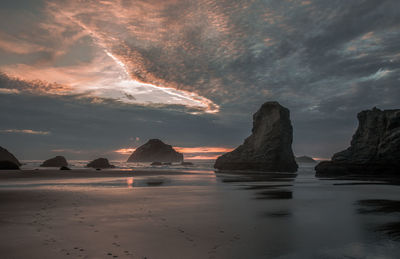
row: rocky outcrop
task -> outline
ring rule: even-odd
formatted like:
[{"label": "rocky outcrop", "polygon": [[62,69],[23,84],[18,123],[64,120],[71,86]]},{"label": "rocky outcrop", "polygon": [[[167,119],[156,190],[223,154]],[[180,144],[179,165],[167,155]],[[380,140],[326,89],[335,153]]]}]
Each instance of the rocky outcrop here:
[{"label": "rocky outcrop", "polygon": [[0,162],[0,170],[18,170],[19,168],[19,166],[18,165],[11,161],[5,160],[1,161]]},{"label": "rocky outcrop", "polygon": [[157,162],[153,162],[152,161],[151,166],[160,166],[164,164],[160,162],[155,161]]},{"label": "rocky outcrop", "polygon": [[317,161],[312,158],[308,156],[298,156],[300,157],[296,157],[295,159],[297,163],[317,163],[315,162]]},{"label": "rocky outcrop", "polygon": [[180,164],[183,166],[193,166],[195,165],[191,162],[185,162],[185,161]]},{"label": "rocky outcrop", "polygon": [[243,144],[234,150],[219,157],[216,161],[214,167],[221,170],[255,170],[269,172],[295,172],[298,167],[291,148],[292,142],[292,127],[290,119],[290,113],[288,109],[282,106],[277,102],[266,102],[261,107],[253,116],[253,125],[252,134],[245,140]]},{"label": "rocky outcrop", "polygon": [[353,174],[358,175],[395,175],[400,176],[400,109],[394,110],[382,110],[375,108],[371,110],[362,111],[358,114],[359,126],[352,138],[350,148],[335,154],[330,161],[325,161],[318,164],[316,168],[316,176],[329,176]]},{"label": "rocky outcrop", "polygon": [[115,168],[115,166],[110,164],[108,160],[109,159],[103,158],[100,158],[96,159],[87,164],[86,168],[87,167],[96,168]]},{"label": "rocky outcrop", "polygon": [[18,166],[22,165],[21,164],[15,156],[6,149],[2,147],[0,147],[0,161],[9,161],[13,163]]},{"label": "rocky outcrop", "polygon": [[66,161],[65,157],[61,156],[56,156],[56,157],[49,159],[43,162],[40,166],[41,167],[63,167],[63,166],[67,167],[68,165],[67,161]]},{"label": "rocky outcrop", "polygon": [[160,162],[183,162],[183,154],[175,151],[172,146],[164,143],[158,139],[150,139],[148,142],[136,149],[126,162],[151,162],[155,161]]}]

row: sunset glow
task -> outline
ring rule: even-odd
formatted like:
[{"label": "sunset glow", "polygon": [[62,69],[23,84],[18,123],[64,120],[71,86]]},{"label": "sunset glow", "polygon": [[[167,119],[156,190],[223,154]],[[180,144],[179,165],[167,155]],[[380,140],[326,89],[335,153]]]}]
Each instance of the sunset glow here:
[{"label": "sunset glow", "polygon": [[175,150],[182,153],[223,153],[229,152],[233,150],[233,148],[217,147],[174,147]]},{"label": "sunset glow", "polygon": [[134,148],[123,148],[121,149],[120,149],[113,151],[122,155],[129,155],[133,153],[136,149]]},{"label": "sunset glow", "polygon": [[[219,147],[173,147],[176,151],[184,154],[184,159],[187,160],[212,160],[225,153],[229,152],[233,150],[233,148]],[[116,150],[113,152],[123,155],[129,155],[133,153],[136,149],[137,148],[123,148]]]}]

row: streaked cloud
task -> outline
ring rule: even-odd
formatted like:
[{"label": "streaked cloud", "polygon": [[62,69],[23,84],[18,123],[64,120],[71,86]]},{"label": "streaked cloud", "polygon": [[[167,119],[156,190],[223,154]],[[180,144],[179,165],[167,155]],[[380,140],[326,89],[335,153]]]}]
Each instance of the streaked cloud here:
[{"label": "streaked cloud", "polygon": [[0,88],[0,94],[17,94],[21,92],[17,89],[16,89]]},{"label": "streaked cloud", "polygon": [[1,128],[0,133],[12,133],[23,134],[40,135],[48,135],[52,133],[49,131],[40,131],[28,129],[2,129]]},{"label": "streaked cloud", "polygon": [[[100,146],[105,151],[138,144],[127,141],[134,135],[141,139],[166,138],[179,147],[235,147],[249,134],[251,127],[251,116],[264,101],[276,100],[290,109],[294,133],[294,149],[296,153],[317,157],[328,157],[333,153],[346,147],[356,126],[356,113],[376,106],[382,109],[399,108],[400,92],[399,88],[400,56],[398,48],[400,41],[400,2],[392,0],[331,1],[313,0],[270,1],[260,0],[198,0],[178,1],[174,0],[134,1],[115,0],[99,1],[59,0],[37,1],[20,0],[7,2],[19,8],[15,10],[7,9],[0,18],[0,92],[1,120],[7,128],[23,128],[21,118],[37,128],[50,128],[57,132],[57,147],[89,149]],[[204,152],[193,156],[212,155]],[[54,144],[44,141],[43,145]]]},{"label": "streaked cloud", "polygon": [[233,150],[233,148],[217,147],[174,147],[175,150],[182,153],[224,153],[229,152]]},{"label": "streaked cloud", "polygon": [[113,151],[119,154],[125,155],[129,155],[133,153],[136,149],[134,148],[124,148],[120,149]]}]

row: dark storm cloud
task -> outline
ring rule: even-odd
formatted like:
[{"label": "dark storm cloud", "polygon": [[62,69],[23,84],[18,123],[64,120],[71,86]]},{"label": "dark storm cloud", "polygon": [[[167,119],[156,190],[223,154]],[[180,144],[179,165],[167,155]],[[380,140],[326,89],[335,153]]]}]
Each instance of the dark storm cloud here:
[{"label": "dark storm cloud", "polygon": [[[60,125],[61,136],[70,136],[69,143],[75,143],[73,139],[86,139],[88,145],[97,146],[95,138],[82,132],[100,128],[99,135],[116,131],[118,136],[109,138],[107,145],[121,144],[132,134],[120,133],[121,129],[135,126],[135,130],[145,136],[161,132],[176,145],[219,145],[230,146],[239,144],[250,130],[252,115],[264,101],[276,100],[290,109],[294,127],[294,147],[296,153],[328,158],[334,152],[346,147],[357,124],[356,115],[359,111],[377,106],[381,108],[399,108],[400,37],[400,2],[395,0],[378,1],[370,0],[349,1],[345,0],[238,1],[65,1],[49,1],[44,11],[61,28],[68,27],[74,32],[92,36],[93,43],[110,52],[125,65],[132,79],[198,94],[221,106],[217,115],[190,115],[169,109],[131,107],[113,102],[93,105],[75,99],[61,100],[67,103],[60,107],[59,114],[75,112],[74,116],[62,120],[54,119],[54,125]],[[95,116],[81,117],[80,109],[104,115],[101,120]],[[53,100],[41,97],[46,99],[45,107],[53,107],[60,99]],[[83,121],[87,124],[82,131],[73,128]],[[23,109],[16,114],[25,118],[27,110]],[[28,103],[38,101],[37,97],[31,96]],[[68,139],[59,139],[60,146]],[[20,96],[11,95],[15,98],[29,98]],[[53,130],[39,127],[39,130]],[[125,97],[137,95],[130,93]],[[22,48],[13,48],[18,52]]]}]

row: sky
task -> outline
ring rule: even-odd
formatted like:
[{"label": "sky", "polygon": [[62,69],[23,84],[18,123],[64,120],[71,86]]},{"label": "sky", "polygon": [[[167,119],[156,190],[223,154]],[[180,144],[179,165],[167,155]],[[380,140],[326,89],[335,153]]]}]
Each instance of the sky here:
[{"label": "sky", "polygon": [[45,159],[55,155],[63,155],[70,159],[89,159],[104,156],[114,159],[126,159],[130,151],[152,138],[158,138],[185,152],[185,158],[214,157],[241,144],[251,131],[252,115],[265,101],[277,101],[290,110],[294,134],[293,149],[296,155],[326,158],[347,147],[357,126],[357,112],[375,107],[382,109],[392,109],[400,107],[400,0],[285,0],[84,0],[1,0],[0,6],[0,145],[8,149],[22,160]]}]

